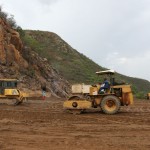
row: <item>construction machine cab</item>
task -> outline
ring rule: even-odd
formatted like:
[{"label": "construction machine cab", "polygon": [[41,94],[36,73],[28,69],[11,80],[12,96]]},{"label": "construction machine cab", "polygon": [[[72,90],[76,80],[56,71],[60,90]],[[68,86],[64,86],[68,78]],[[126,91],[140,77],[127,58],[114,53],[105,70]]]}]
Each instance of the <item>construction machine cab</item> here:
[{"label": "construction machine cab", "polygon": [[[114,78],[112,77],[115,73],[115,71],[113,70],[104,70],[106,71],[102,71],[96,72],[97,75],[101,75],[104,76],[104,84],[105,84],[105,81],[107,81],[106,83],[109,85],[105,88],[102,87],[102,89],[105,91],[101,91],[103,92],[99,91],[100,92],[102,93],[101,94],[110,92],[110,88],[113,84],[114,86]],[[104,85],[103,84],[103,82],[101,86],[104,86],[106,85]],[[107,80],[107,78],[109,78],[108,82]],[[99,90],[101,88],[99,85]]]},{"label": "construction machine cab", "polygon": [[17,80],[15,79],[0,79],[0,94],[3,95],[4,95],[5,88],[6,89],[16,89],[17,87]]},{"label": "construction machine cab", "polygon": [[18,80],[16,79],[0,79],[0,99],[7,101],[7,100],[12,101],[13,106],[14,105],[18,105],[22,103],[24,97],[24,93],[21,92],[17,87]]},{"label": "construction machine cab", "polygon": [[[125,83],[126,82],[122,82],[118,83],[116,82],[114,77],[115,71],[113,70],[104,70],[106,71],[102,71],[96,72],[97,75],[106,76],[104,77],[108,78],[110,84],[110,88],[106,90],[105,89],[105,93],[114,93],[118,96],[122,96],[122,87],[124,87],[124,85],[127,86]],[[103,94],[102,92],[101,94]]]}]

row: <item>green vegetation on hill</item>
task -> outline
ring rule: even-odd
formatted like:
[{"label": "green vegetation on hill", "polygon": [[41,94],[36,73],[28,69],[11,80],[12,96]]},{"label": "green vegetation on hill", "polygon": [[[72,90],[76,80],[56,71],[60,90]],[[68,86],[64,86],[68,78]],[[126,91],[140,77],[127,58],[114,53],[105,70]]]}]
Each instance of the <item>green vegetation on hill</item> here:
[{"label": "green vegetation on hill", "polygon": [[70,46],[58,36],[56,34],[48,32],[36,31],[26,31],[26,34],[24,38],[24,42],[37,52],[40,56],[45,57],[58,72],[71,83],[91,83],[96,82],[96,77],[95,72],[101,70],[105,70],[97,64],[92,61],[82,54],[81,54],[74,49]]},{"label": "green vegetation on hill", "polygon": [[[98,78],[95,73],[97,71],[103,70],[107,69],[100,66],[82,54],[78,52],[70,46],[56,34],[51,32],[38,31],[34,31],[28,30],[29,31],[25,31],[25,35],[23,36],[23,40],[26,46],[28,46],[35,51],[42,57],[46,58],[55,69],[65,78],[72,84],[75,83],[80,83],[91,84],[95,83],[100,82],[103,80],[99,78]],[[146,80],[125,76],[117,73],[114,77],[119,81],[123,81],[132,85],[132,88],[135,95],[140,98],[144,97],[144,96],[150,89],[150,83]]]}]

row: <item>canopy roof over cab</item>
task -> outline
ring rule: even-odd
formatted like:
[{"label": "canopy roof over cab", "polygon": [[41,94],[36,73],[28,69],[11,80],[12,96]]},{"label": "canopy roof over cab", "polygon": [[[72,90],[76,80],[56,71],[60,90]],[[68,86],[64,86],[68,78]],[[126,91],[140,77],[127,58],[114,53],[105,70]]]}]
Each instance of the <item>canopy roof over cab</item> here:
[{"label": "canopy roof over cab", "polygon": [[0,79],[0,81],[9,82],[7,81],[16,82],[19,80],[15,79]]},{"label": "canopy roof over cab", "polygon": [[115,72],[114,70],[107,70],[103,71],[99,71],[95,73],[99,75],[104,75],[104,74],[108,75],[112,75],[116,73]]}]

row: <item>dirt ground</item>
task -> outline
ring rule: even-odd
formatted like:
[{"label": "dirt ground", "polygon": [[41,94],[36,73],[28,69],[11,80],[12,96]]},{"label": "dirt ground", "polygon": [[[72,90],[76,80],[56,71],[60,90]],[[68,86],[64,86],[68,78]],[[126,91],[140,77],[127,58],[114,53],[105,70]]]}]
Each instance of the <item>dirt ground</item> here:
[{"label": "dirt ground", "polygon": [[62,99],[52,99],[52,98],[44,101],[40,100],[36,101],[25,101],[22,105],[18,106],[9,106],[5,104],[0,104],[0,150],[102,150],[150,150],[150,101],[146,100],[137,100],[133,106],[129,107],[122,107],[119,113],[112,116],[103,114],[99,109],[94,110],[90,110],[85,113],[80,115],[76,115],[70,114],[65,112],[62,107],[63,101]]}]

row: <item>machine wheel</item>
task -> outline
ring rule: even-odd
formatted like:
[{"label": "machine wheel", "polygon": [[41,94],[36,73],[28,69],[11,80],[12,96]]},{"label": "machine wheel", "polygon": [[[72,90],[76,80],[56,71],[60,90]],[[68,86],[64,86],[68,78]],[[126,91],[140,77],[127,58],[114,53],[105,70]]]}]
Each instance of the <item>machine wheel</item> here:
[{"label": "machine wheel", "polygon": [[102,100],[100,105],[102,110],[104,113],[112,115],[113,114],[117,113],[119,111],[121,103],[120,102],[119,98],[116,97],[112,95],[108,95],[110,96],[105,96]]}]

